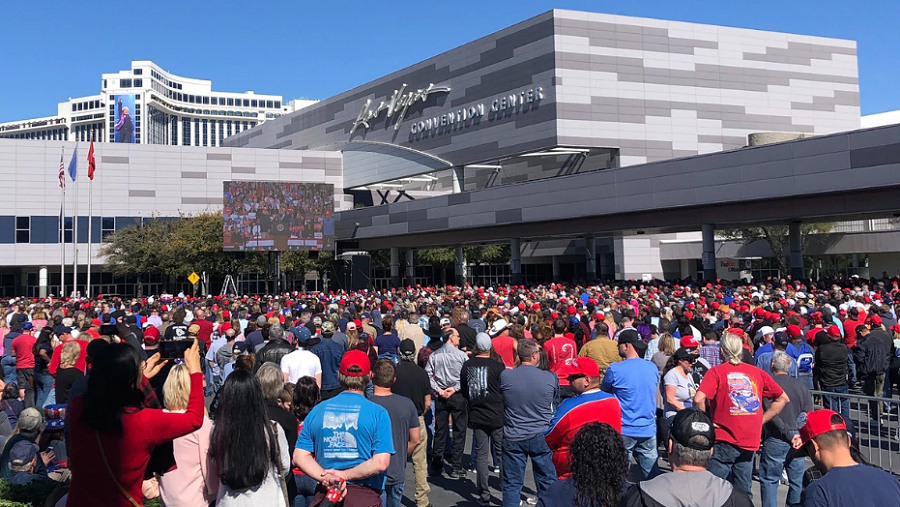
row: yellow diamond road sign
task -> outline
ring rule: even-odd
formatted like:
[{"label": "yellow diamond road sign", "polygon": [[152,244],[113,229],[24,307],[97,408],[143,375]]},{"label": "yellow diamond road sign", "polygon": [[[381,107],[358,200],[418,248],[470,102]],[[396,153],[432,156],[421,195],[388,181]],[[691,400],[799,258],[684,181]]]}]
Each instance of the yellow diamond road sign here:
[{"label": "yellow diamond road sign", "polygon": [[193,284],[195,284],[199,281],[200,277],[200,276],[193,272],[188,276],[188,280]]}]

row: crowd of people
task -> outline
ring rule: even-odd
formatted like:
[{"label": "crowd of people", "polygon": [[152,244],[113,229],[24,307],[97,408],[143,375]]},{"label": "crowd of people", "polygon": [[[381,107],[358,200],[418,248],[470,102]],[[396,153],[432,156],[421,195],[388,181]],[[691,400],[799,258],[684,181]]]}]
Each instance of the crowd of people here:
[{"label": "crowd of people", "polygon": [[[900,289],[896,280],[853,280],[831,284],[777,280],[754,285],[725,282],[689,285],[652,282],[609,285],[455,286],[250,296],[45,299],[17,298],[3,302],[0,330],[3,369],[0,478],[19,484],[56,480],[59,506],[142,505],[144,499],[159,497],[165,506],[321,505],[400,506],[404,495],[421,507],[431,506],[431,485],[438,481],[482,505],[671,506],[753,506],[753,468],[758,468],[759,506],[777,506],[779,483],[788,483],[786,505],[900,505],[900,484],[892,474],[866,463],[858,450],[859,425],[893,439],[892,412],[878,399],[863,405],[866,418],[851,418],[848,392],[859,387],[870,396],[893,398],[900,389]],[[530,459],[536,494],[524,494],[526,468]],[[823,409],[815,409],[811,390],[822,391]],[[406,482],[407,461],[412,461],[413,485]]]}]

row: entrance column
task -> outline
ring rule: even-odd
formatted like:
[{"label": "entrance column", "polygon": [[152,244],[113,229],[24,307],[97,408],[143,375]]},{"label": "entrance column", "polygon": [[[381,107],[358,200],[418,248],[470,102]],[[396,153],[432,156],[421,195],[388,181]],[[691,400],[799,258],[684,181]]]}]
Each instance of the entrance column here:
[{"label": "entrance column", "polygon": [[46,298],[48,294],[48,270],[47,266],[40,266],[39,271],[39,298]]},{"label": "entrance column", "polygon": [[400,286],[401,281],[400,274],[399,252],[399,248],[395,247],[390,247],[390,266],[391,286],[395,288]]},{"label": "entrance column", "polygon": [[522,284],[521,259],[521,247],[519,238],[514,238],[510,240],[510,262],[511,284]]},{"label": "entrance column", "polygon": [[555,255],[552,258],[552,282],[560,282],[560,265],[559,256]]},{"label": "entrance column", "polygon": [[415,286],[414,279],[415,275],[414,262],[414,250],[410,248],[406,250],[406,280],[405,282],[407,286]]},{"label": "entrance column", "polygon": [[465,285],[466,281],[466,261],[463,246],[455,246],[455,284],[461,286]]},{"label": "entrance column", "polygon": [[590,283],[597,280],[596,265],[596,238],[591,235],[585,237],[585,251],[586,273],[586,282]]},{"label": "entrance column", "polygon": [[704,280],[711,281],[716,279],[715,237],[715,228],[713,224],[702,224],[702,263]]},{"label": "entrance column", "polygon": [[790,273],[792,278],[796,279],[800,279],[804,278],[803,252],[802,245],[801,222],[797,221],[793,221],[789,225],[790,264]]},{"label": "entrance column", "polygon": [[452,176],[452,193],[461,193],[465,188],[464,174],[464,170],[463,166],[456,166],[451,168]]}]

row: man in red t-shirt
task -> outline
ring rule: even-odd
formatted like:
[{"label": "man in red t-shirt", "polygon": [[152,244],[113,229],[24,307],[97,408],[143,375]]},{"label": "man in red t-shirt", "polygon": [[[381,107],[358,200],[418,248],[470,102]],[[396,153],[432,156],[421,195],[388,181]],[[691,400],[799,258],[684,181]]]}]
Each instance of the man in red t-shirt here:
[{"label": "man in red t-shirt", "polygon": [[205,344],[205,350],[208,350],[211,344],[211,337],[214,327],[212,322],[206,320],[206,311],[202,308],[197,308],[194,313],[194,319],[191,323],[199,326],[199,331],[197,335],[198,339]]},{"label": "man in red t-shirt", "polygon": [[36,338],[32,333],[33,326],[29,321],[22,324],[22,334],[14,339],[12,343],[13,352],[16,358],[16,363],[17,381],[19,388],[20,397],[22,397],[26,408],[35,406],[34,376],[35,360],[33,349],[36,342]]},{"label": "man in red t-shirt", "polygon": [[544,343],[543,347],[548,357],[548,361],[550,370],[558,375],[559,381],[559,385],[566,388],[561,390],[561,395],[565,398],[573,396],[576,394],[569,386],[568,373],[568,367],[575,358],[578,352],[576,344],[571,334],[565,335],[566,323],[563,319],[558,319],[553,323],[554,337]]},{"label": "man in red t-shirt", "polygon": [[[709,370],[704,377],[694,398],[694,403],[700,410],[705,411],[708,403],[711,409],[711,417],[716,429],[716,441],[713,454],[707,467],[708,471],[726,481],[731,475],[735,487],[743,491],[752,499],[751,486],[754,453],[759,449],[763,424],[775,417],[789,401],[788,397],[770,375],[756,367],[742,362],[743,344],[740,336],[726,331],[720,345],[723,363]],[[774,400],[769,408],[764,410],[763,399]]]}]

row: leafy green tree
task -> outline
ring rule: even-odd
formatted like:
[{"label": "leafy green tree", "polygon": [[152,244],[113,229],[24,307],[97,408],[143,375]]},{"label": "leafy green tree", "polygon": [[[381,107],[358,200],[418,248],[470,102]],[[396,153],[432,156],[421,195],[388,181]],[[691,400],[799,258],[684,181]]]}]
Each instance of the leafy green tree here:
[{"label": "leafy green tree", "polygon": [[[727,240],[736,241],[746,245],[759,241],[764,241],[768,246],[771,253],[777,264],[779,270],[783,273],[789,273],[789,224],[776,224],[766,226],[729,229],[724,229],[717,231],[717,235]],[[801,228],[802,247],[805,251],[810,235],[831,233],[833,223],[802,223]]]}]

